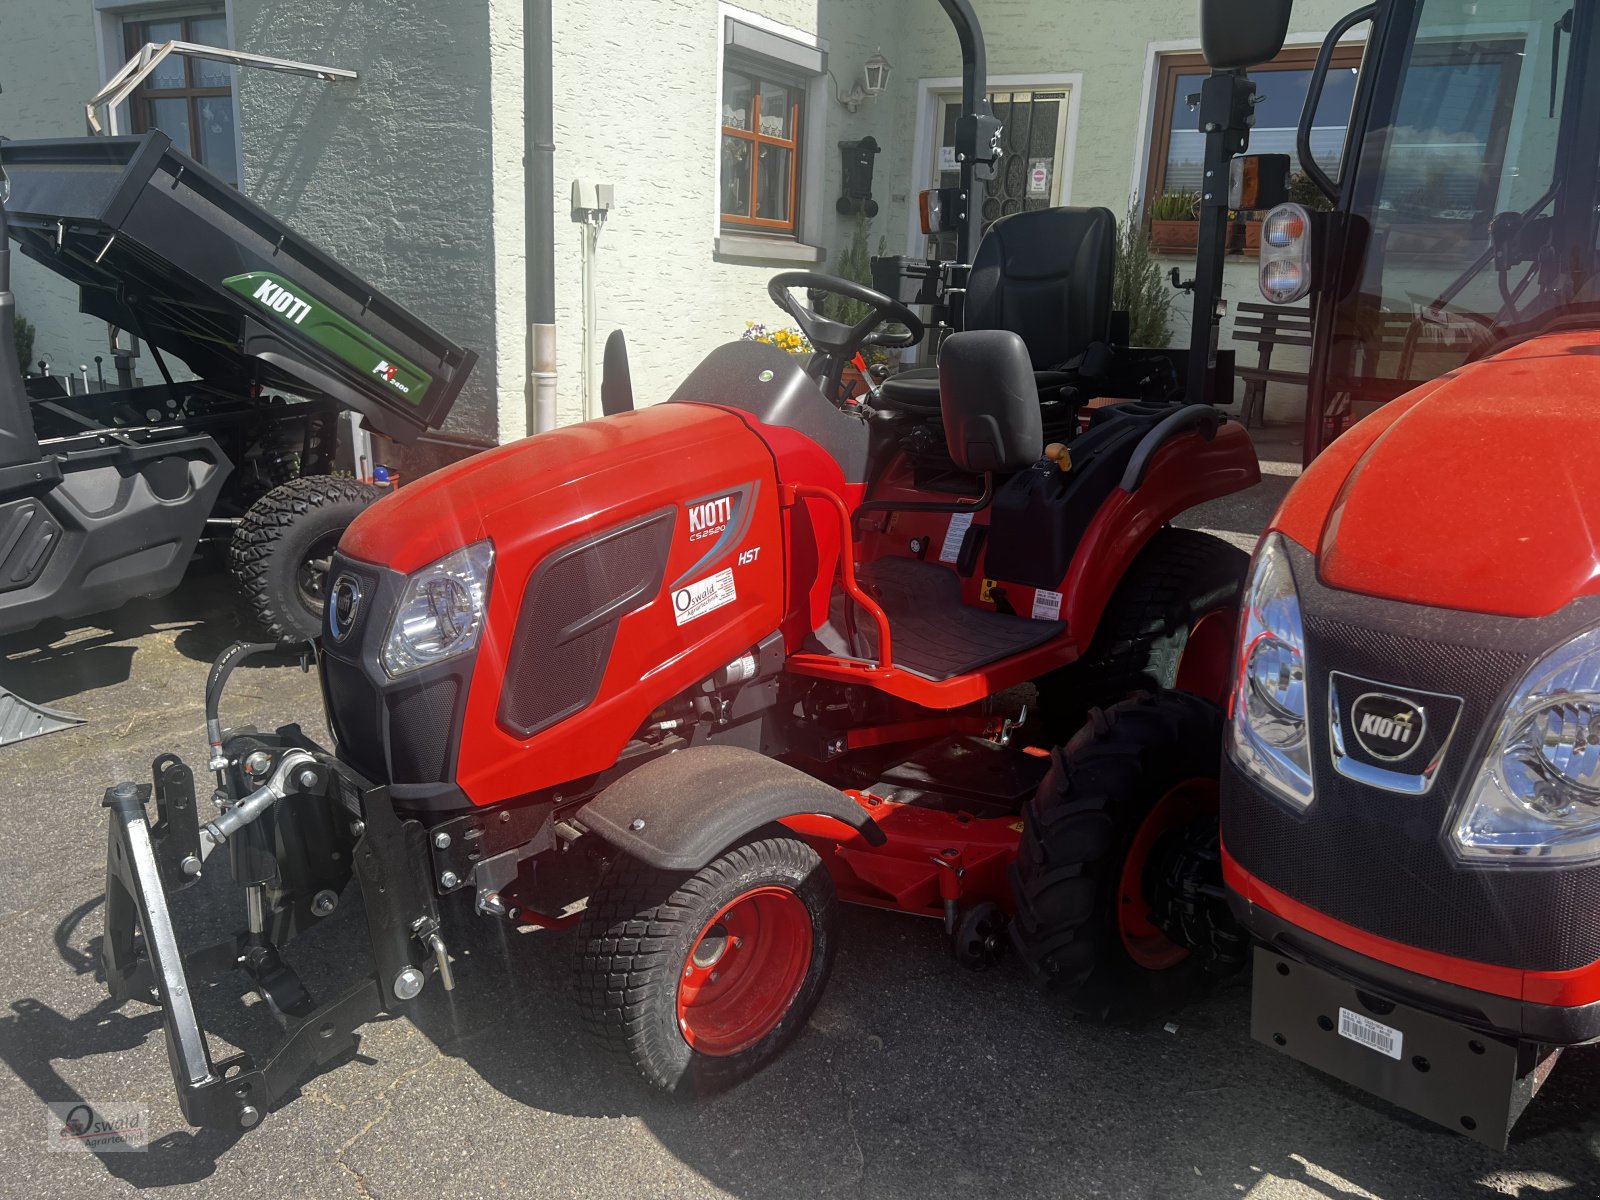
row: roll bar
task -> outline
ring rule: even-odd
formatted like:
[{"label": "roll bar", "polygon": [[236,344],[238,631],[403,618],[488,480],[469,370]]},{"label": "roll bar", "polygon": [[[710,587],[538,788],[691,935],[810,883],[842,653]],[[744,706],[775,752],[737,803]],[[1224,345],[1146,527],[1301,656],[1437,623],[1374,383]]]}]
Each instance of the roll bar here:
[{"label": "roll bar", "polygon": [[958,234],[957,262],[969,264],[981,233],[982,206],[971,197],[979,163],[992,163],[1000,129],[987,99],[986,49],[979,22],[969,0],[938,0],[955,28],[962,55],[962,103],[956,131],[956,146],[961,182],[960,186],[966,209]]}]

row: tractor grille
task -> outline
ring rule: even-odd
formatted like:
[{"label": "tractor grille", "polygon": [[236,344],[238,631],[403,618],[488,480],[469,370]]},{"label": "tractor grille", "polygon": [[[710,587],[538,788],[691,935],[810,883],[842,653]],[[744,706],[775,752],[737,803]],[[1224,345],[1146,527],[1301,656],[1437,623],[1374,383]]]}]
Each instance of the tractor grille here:
[{"label": "tractor grille", "polygon": [[319,665],[323,682],[327,715],[340,755],[369,780],[384,780],[388,776],[383,749],[382,710],[379,705],[377,693],[359,666],[324,654]]},{"label": "tractor grille", "polygon": [[620,618],[653,600],[660,593],[677,512],[667,509],[560,549],[538,567],[526,590],[507,667],[499,715],[502,724],[525,738],[586,707],[598,694]]},{"label": "tractor grille", "polygon": [[[1317,584],[1309,558],[1291,553],[1304,609],[1315,800],[1306,815],[1297,815],[1224,764],[1223,826],[1229,852],[1247,871],[1279,891],[1341,922],[1414,947],[1497,965],[1540,971],[1569,970],[1600,959],[1600,867],[1512,869],[1461,866],[1448,848],[1450,815],[1478,759],[1480,735],[1498,720],[1504,695],[1544,649],[1566,640],[1575,625],[1570,612],[1535,621],[1490,618],[1336,593]],[[1463,712],[1434,785],[1425,796],[1406,795],[1357,782],[1333,770],[1330,746],[1328,672],[1338,671],[1402,689],[1442,692],[1463,698]],[[1416,636],[1407,629],[1455,636],[1455,640]]]},{"label": "tractor grille", "polygon": [[401,784],[440,782],[448,778],[450,744],[454,729],[456,705],[460,687],[456,678],[446,677],[418,688],[395,692],[386,697],[390,731],[392,781]]},{"label": "tractor grille", "polygon": [[414,800],[429,788],[454,801],[455,746],[459,743],[465,698],[473,670],[473,657],[448,661],[395,680],[388,679],[379,663],[383,641],[405,582],[404,576],[336,556],[330,579],[350,574],[360,581],[363,600],[342,639],[326,634],[320,663],[328,720],[336,739],[339,755],[366,778],[410,789],[401,799]]}]

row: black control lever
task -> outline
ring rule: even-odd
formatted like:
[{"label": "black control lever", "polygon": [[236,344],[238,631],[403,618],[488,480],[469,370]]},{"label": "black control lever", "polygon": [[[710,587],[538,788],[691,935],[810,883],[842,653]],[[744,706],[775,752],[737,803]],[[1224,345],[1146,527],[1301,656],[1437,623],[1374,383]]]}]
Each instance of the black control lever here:
[{"label": "black control lever", "polygon": [[1195,279],[1181,280],[1180,272],[1178,267],[1174,266],[1169,270],[1169,279],[1174,289],[1185,292],[1192,292],[1195,287]]}]

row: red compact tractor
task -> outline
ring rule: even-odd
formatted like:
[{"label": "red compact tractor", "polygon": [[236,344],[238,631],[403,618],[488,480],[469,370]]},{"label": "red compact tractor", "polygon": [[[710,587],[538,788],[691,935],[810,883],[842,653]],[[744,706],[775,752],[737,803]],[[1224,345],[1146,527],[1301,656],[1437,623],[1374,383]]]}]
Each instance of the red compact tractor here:
[{"label": "red compact tractor", "polygon": [[[578,925],[577,995],[588,1020],[660,1088],[691,1093],[736,1082],[769,1061],[806,1022],[830,972],[840,900],[942,920],[959,960],[985,966],[1011,936],[1029,965],[1088,1013],[1130,1013],[1245,961],[1247,943],[1227,912],[1216,845],[1216,763],[1244,555],[1220,541],[1168,525],[1189,507],[1258,481],[1247,433],[1200,402],[1215,326],[1197,320],[1198,359],[1116,345],[1110,299],[1116,224],[1107,210],[1049,210],[1000,220],[966,259],[979,205],[964,202],[961,262],[940,270],[961,310],[932,377],[909,375],[861,403],[841,396],[840,373],[863,345],[911,345],[924,325],[897,300],[848,281],[800,272],[777,276],[769,290],[818,350],[809,360],[751,341],[718,348],[662,404],[544,433],[443,470],[381,502],[352,525],[335,554],[318,666],[336,751],[314,745],[296,729],[224,731],[218,705],[230,671],[256,647],[234,647],[216,665],[206,699],[217,807],[201,812],[193,772],[173,755],[155,763],[155,785],[113,787],[105,963],[114,996],[160,1003],[185,1116],[199,1126],[246,1128],[377,1013],[401,1013],[432,977],[455,986],[440,908],[449,904],[522,926]],[[352,872],[360,885],[376,969],[346,993],[317,1005],[278,949],[335,910]],[[212,1062],[191,1001],[190,973],[242,969],[287,1030],[271,1059]],[[226,858],[245,894],[246,928],[222,947],[185,955],[176,944],[167,896]],[[983,99],[982,43],[965,0],[945,0],[967,57],[965,111],[956,131],[966,190],[981,184],[1002,132]],[[845,296],[870,310],[853,328],[824,319],[793,296],[799,288]],[[1216,286],[1227,216],[1211,206],[1198,287]],[[1095,719],[1063,749],[1033,730],[1077,728],[1091,709]],[[1210,138],[1221,163],[1243,140],[1217,130]]]},{"label": "red compact tractor", "polygon": [[[1255,554],[1242,624],[1222,783],[1223,860],[1237,915],[1255,936],[1253,1035],[1317,1068],[1498,1147],[1565,1047],[1600,1039],[1600,562],[1593,530],[1599,492],[1585,481],[1600,455],[1590,412],[1600,386],[1600,174],[1600,41],[1596,5],[1555,0],[1392,0],[1355,11],[1330,33],[1315,71],[1299,138],[1302,163],[1329,199],[1326,214],[1287,204],[1265,218],[1260,276],[1267,298],[1290,304],[1309,294],[1314,334],[1307,453],[1367,413],[1320,454],[1288,496]],[[1359,25],[1367,38],[1341,167],[1314,152],[1309,132],[1335,42]],[[1215,66],[1247,65],[1221,37],[1206,48]]]}]

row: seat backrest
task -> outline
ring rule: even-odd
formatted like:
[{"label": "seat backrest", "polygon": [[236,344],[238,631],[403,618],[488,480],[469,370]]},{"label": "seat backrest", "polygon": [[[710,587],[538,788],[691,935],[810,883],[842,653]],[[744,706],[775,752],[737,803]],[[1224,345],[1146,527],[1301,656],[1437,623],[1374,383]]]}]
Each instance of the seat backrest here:
[{"label": "seat backrest", "polygon": [[1109,342],[1117,222],[1109,209],[1060,207],[1011,214],[996,221],[984,236],[975,255],[965,301],[964,325],[967,330],[1002,329],[1017,333],[1025,342],[1034,370],[1045,370],[1070,361],[1094,342]]},{"label": "seat backrest", "polygon": [[1008,473],[1028,468],[1043,454],[1042,416],[1036,386],[1026,347],[1019,335],[1003,329],[952,333],[942,345],[939,367],[941,413],[950,457],[960,469],[976,473]]}]

